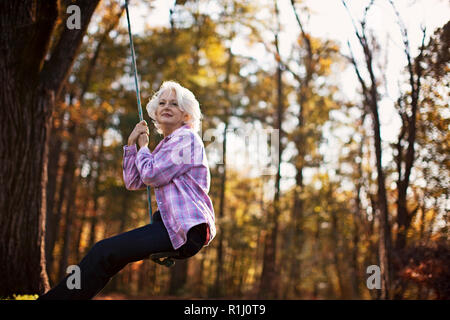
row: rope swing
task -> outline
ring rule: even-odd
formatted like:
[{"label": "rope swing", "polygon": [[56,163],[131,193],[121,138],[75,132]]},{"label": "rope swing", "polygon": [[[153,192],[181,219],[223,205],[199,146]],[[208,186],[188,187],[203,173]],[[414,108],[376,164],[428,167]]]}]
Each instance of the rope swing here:
[{"label": "rope swing", "polygon": [[[137,100],[137,104],[139,116],[139,120],[142,121],[143,119],[143,115],[140,96],[140,92],[136,64],[135,53],[132,35],[131,30],[131,25],[129,15],[128,4],[128,0],[125,0],[125,7],[127,19],[130,47],[134,76],[135,88]],[[151,203],[151,192],[150,187],[151,186],[147,185],[147,193],[149,212],[150,220],[150,224],[153,224],[153,219]]]}]

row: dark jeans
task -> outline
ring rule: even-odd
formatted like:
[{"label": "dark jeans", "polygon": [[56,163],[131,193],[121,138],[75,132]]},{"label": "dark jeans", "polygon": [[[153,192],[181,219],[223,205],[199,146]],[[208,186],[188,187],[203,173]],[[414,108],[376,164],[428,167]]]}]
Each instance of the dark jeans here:
[{"label": "dark jeans", "polygon": [[111,278],[129,263],[148,258],[150,254],[161,252],[172,251],[179,251],[181,259],[187,258],[196,254],[204,246],[206,235],[206,224],[201,224],[194,227],[189,230],[187,236],[187,241],[183,246],[176,250],[172,246],[168,233],[162,221],[159,210],[153,214],[153,223],[97,242],[90,250],[78,265],[80,269],[81,281],[81,289],[68,289],[66,282],[69,274],[53,288],[45,294],[40,297],[39,300],[57,300],[55,299],[72,300],[91,299],[102,290]]}]

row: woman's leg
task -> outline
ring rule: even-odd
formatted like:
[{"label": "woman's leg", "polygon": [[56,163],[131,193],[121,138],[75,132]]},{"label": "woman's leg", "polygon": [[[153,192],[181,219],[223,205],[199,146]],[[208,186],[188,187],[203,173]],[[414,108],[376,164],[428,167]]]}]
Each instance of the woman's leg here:
[{"label": "woman's leg", "polygon": [[103,287],[108,283],[109,279],[125,267],[128,263],[141,260],[147,258],[150,254],[160,252],[174,250],[168,234],[163,222],[159,219],[155,219],[153,223],[97,242],[79,264],[81,274],[81,289],[68,289],[66,282],[69,276],[65,277],[58,285],[42,296],[38,299],[90,299],[100,292]]}]

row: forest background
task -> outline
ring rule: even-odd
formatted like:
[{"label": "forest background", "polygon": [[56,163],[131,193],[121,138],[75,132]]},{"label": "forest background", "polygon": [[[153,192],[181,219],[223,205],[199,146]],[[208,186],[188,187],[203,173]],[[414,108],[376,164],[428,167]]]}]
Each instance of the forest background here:
[{"label": "forest background", "polygon": [[[176,80],[196,94],[204,117],[200,134],[205,144],[211,171],[210,196],[214,205],[218,233],[214,241],[195,256],[168,269],[146,260],[127,265],[102,291],[102,296],[115,295],[124,298],[161,298],[376,299],[448,299],[450,295],[449,195],[450,173],[449,44],[450,40],[449,7],[446,1],[308,1],[279,1],[190,0],[184,1],[130,1],[130,10],[143,107],[164,80]],[[47,33],[48,45],[37,54],[38,45],[18,46],[24,56],[36,56],[24,65],[13,65],[37,76],[53,93],[50,98],[40,90],[22,92],[31,100],[20,100],[23,106],[50,106],[41,128],[49,128],[38,142],[28,135],[13,134],[10,122],[30,133],[42,132],[38,125],[25,129],[39,112],[17,115],[17,105],[4,98],[11,88],[3,84],[2,105],[9,116],[2,115],[2,151],[9,149],[12,140],[17,142],[9,160],[18,166],[2,166],[1,229],[1,273],[10,275],[1,281],[1,295],[39,293],[65,276],[67,266],[78,263],[96,241],[149,223],[146,191],[126,191],[122,175],[123,146],[138,120],[129,44],[123,1],[65,1],[59,1],[58,11],[41,4],[37,13],[53,10],[54,22]],[[76,40],[66,40],[67,7],[74,3],[80,4],[83,28]],[[379,266],[381,289],[368,289],[368,266]],[[151,127],[150,150],[163,138]],[[1,64],[2,81],[12,81]],[[71,52],[72,61],[64,62],[63,53]],[[24,194],[36,200],[23,202]]]}]

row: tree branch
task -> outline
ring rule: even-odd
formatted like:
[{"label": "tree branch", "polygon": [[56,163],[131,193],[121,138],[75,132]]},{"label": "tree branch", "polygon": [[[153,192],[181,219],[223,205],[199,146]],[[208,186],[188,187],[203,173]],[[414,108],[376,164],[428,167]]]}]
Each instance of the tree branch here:
[{"label": "tree branch", "polygon": [[96,48],[95,48],[93,57],[90,61],[89,66],[86,73],[85,78],[81,86],[81,92],[79,98],[81,104],[84,99],[85,93],[87,92],[93,72],[99,56],[101,49],[103,45],[109,37],[109,33],[116,28],[121,17],[125,9],[125,6],[121,6],[118,13],[114,16],[113,20],[106,28],[100,39],[97,44]]},{"label": "tree branch", "polygon": [[83,37],[86,31],[92,16],[100,0],[76,0],[73,4],[79,6],[81,13],[81,28],[72,30],[65,28],[55,48],[51,54],[50,59],[46,61],[40,75],[40,81],[45,88],[55,92],[55,99],[58,96],[64,82],[72,66],[76,55],[81,45]]}]

